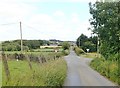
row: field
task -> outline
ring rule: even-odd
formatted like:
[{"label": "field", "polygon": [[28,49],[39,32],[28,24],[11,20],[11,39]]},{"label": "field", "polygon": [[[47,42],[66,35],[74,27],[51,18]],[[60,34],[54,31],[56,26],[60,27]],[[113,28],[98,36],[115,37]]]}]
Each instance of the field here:
[{"label": "field", "polygon": [[[40,52],[55,52],[55,50],[51,48],[47,48],[49,49],[33,49],[33,51]],[[64,49],[60,48],[59,47],[58,52],[60,52]]]},{"label": "field", "polygon": [[0,59],[0,87],[2,84],[2,61]]},{"label": "field", "polygon": [[59,60],[51,61],[50,61],[46,63],[41,64],[34,62],[32,62],[32,66],[33,70],[30,69],[28,65],[28,62],[27,61],[23,61],[9,60],[8,63],[9,68],[10,72],[10,76],[11,76],[9,81],[5,81],[7,80],[4,72],[5,72],[3,67],[2,76],[3,81],[2,85],[5,86],[61,86],[63,83],[66,76],[66,64],[64,60],[62,59],[57,59]]},{"label": "field", "polygon": [[24,55],[32,55],[33,59],[35,59],[37,57],[44,57],[46,61],[41,63],[38,62],[33,60],[32,62],[31,60],[32,69],[30,69],[28,62],[24,57],[23,60],[21,60],[17,61],[14,57],[15,57],[15,54],[21,55],[19,54],[22,52],[18,51],[7,51],[3,52],[7,55],[8,55],[8,65],[10,73],[10,80],[7,80],[5,73],[5,70],[3,66],[2,67],[2,86],[62,86],[65,78],[66,77],[66,73],[67,67],[65,60],[63,59],[64,53],[60,51],[58,52],[53,52],[49,50],[51,49],[41,49],[45,51],[43,51],[35,50],[37,51],[27,52],[23,52]]}]

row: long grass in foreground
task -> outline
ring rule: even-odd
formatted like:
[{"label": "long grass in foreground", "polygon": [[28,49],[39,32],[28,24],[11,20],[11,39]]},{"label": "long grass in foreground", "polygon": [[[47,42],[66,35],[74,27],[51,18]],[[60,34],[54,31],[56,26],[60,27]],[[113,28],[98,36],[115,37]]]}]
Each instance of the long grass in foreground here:
[{"label": "long grass in foreground", "polygon": [[3,78],[2,82],[3,80],[2,86],[62,86],[63,83],[66,76],[66,61],[65,63],[64,59],[57,59],[59,60],[52,61],[42,64],[37,63],[33,62],[32,63],[33,70],[30,70],[29,66],[28,65],[27,61],[23,61],[9,60],[8,63],[9,68],[10,72],[10,75],[11,77],[9,81],[7,81],[5,76],[4,69],[3,67],[2,71],[3,69],[2,74],[2,78]]},{"label": "long grass in foreground", "polygon": [[2,60],[0,60],[0,86],[2,86]]},{"label": "long grass in foreground", "polygon": [[96,58],[95,60],[94,58],[90,64],[91,67],[97,71],[102,75],[106,77],[112,81],[118,84],[120,84],[119,75],[118,65],[118,61],[114,61],[106,60],[102,58]]}]

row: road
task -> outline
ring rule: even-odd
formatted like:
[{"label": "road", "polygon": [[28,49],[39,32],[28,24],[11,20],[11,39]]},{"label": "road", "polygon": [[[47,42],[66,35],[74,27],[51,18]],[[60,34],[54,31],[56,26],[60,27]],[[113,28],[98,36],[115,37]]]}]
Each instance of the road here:
[{"label": "road", "polygon": [[110,81],[106,78],[102,76],[97,72],[91,68],[90,67],[88,64],[92,59],[80,57],[76,55],[74,51],[71,50],[69,55],[67,56],[65,56],[65,61],[66,59],[68,69],[67,73],[67,77],[66,78],[63,86],[115,86],[115,84]]}]

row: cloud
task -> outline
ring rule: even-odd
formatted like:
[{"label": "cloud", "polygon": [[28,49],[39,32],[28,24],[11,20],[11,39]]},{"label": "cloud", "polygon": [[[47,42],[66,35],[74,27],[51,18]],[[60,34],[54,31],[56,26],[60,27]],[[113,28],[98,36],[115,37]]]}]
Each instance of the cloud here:
[{"label": "cloud", "polygon": [[77,23],[75,24],[79,23],[79,19],[80,20],[78,16],[80,16],[76,13],[72,13],[71,17],[72,16],[71,20],[72,22],[73,23]]},{"label": "cloud", "polygon": [[47,24],[52,25],[54,22],[53,18],[47,14],[37,14],[33,16],[32,17],[30,20],[31,23],[44,25]]},{"label": "cloud", "polygon": [[54,15],[55,16],[64,16],[64,12],[63,12],[59,10],[55,12]]},{"label": "cloud", "polygon": [[[66,15],[66,13],[59,9],[52,13],[52,15],[48,13],[43,13],[39,12],[40,8],[32,4],[33,3],[40,2],[41,0],[33,0],[0,0],[1,1],[0,4],[0,24],[9,23],[11,23],[15,22],[17,24],[2,26],[0,25],[0,40],[7,40],[20,39],[20,32],[19,21],[22,21],[23,37],[25,39],[49,39],[54,38],[62,40],[76,40],[76,39],[81,33],[85,33],[86,35],[90,35],[90,32],[87,31],[87,29],[89,26],[88,21],[86,20],[83,22],[80,18],[79,14],[77,12],[71,13],[70,13]],[[64,1],[71,2],[76,2],[79,0],[68,0],[70,1],[66,0]],[[60,2],[64,2],[63,0]],[[38,12],[35,12],[36,11]]]}]

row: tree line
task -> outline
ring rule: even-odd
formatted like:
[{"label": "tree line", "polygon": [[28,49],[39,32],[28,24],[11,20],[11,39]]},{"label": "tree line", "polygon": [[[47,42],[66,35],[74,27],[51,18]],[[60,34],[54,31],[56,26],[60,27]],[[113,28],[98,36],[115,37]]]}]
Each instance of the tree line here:
[{"label": "tree line", "polygon": [[[23,50],[30,50],[40,48],[40,46],[47,44],[49,44],[49,41],[43,40],[23,40]],[[5,51],[20,51],[21,49],[21,41],[19,40],[14,40],[12,41],[4,41],[2,44],[2,50]]]},{"label": "tree line", "polygon": [[86,53],[88,48],[89,50],[89,52],[96,52],[97,50],[97,36],[95,36],[87,37],[86,35],[82,34],[77,38],[77,43],[76,41],[77,46],[81,48],[82,48]]}]

